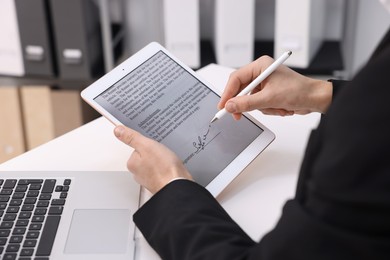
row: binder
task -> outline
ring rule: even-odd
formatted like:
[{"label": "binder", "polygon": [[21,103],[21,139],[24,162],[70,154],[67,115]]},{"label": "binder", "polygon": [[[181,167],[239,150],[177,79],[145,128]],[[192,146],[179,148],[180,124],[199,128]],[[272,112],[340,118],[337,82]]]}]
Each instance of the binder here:
[{"label": "binder", "polygon": [[80,96],[80,92],[76,90],[51,90],[51,101],[52,105],[54,129],[54,133],[55,137],[62,135],[76,128],[81,126],[83,123],[83,118],[82,103]]},{"label": "binder", "polygon": [[126,16],[124,17],[126,30],[125,37],[126,45],[126,50],[129,54],[133,54],[152,41],[155,41],[163,44],[164,40],[163,9],[163,1],[149,0],[142,0],[140,1],[125,1]]},{"label": "binder", "polygon": [[237,68],[253,61],[254,55],[254,46],[255,6],[255,0],[215,0],[214,14],[215,14],[213,42],[216,56],[216,60],[218,64],[225,66]]},{"label": "binder", "polygon": [[18,155],[23,153],[25,150],[24,143],[24,139],[22,118],[20,106],[19,96],[19,92],[17,87],[10,87],[2,86],[0,89],[0,163],[4,162]]},{"label": "binder", "polygon": [[50,7],[53,24],[54,38],[56,45],[56,58],[58,63],[59,77],[62,79],[92,79],[100,75],[104,72],[103,54],[102,47],[102,40],[98,7],[94,1],[90,0],[50,0]]},{"label": "binder", "polygon": [[52,58],[51,32],[49,28],[50,23],[49,16],[48,4],[46,0],[15,0],[20,35],[22,54],[23,52],[23,59],[26,75],[41,76],[55,76],[54,64]]},{"label": "binder", "polygon": [[0,3],[0,70],[0,74],[14,76],[24,76],[24,69],[23,60],[20,42],[19,29],[17,18],[16,9],[14,0],[1,0]]},{"label": "binder", "polygon": [[27,151],[28,150],[32,149],[55,138],[54,131],[54,126],[51,100],[50,97],[50,87],[46,86],[22,86],[21,89],[21,93],[22,111],[24,124],[25,128],[26,144]]},{"label": "binder", "polygon": [[275,31],[274,53],[276,58],[277,57],[287,50],[291,50],[294,54],[284,63],[289,66],[299,68],[307,68],[315,55],[321,46],[324,38],[324,27],[326,8],[324,0],[297,0],[293,1],[289,0],[276,0]]},{"label": "binder", "polygon": [[164,0],[163,6],[164,28],[165,47],[181,60],[189,66],[189,67],[196,68],[200,67],[200,46],[199,1],[197,0]]},{"label": "binder", "polygon": [[82,105],[79,91],[75,90],[54,90],[47,86],[21,86],[21,96],[22,110],[24,125],[27,149],[32,149],[82,125],[83,123],[83,116]]}]

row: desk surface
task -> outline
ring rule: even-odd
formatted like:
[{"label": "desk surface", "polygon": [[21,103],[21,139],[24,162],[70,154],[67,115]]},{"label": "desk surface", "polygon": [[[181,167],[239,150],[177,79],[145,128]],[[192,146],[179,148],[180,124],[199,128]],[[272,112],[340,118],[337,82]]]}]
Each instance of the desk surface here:
[{"label": "desk surface", "polygon": [[[303,158],[303,154],[309,133],[318,123],[320,115],[316,113],[304,116],[297,115],[288,117],[268,116],[263,115],[259,112],[255,111],[251,114],[276,134],[276,140],[224,190],[218,199],[222,205],[232,217],[256,242],[275,225],[281,213],[282,207],[285,201],[293,196],[300,164]],[[132,150],[117,140],[113,134],[113,126],[106,118],[101,117],[66,134],[0,165],[0,170],[4,171],[27,170],[48,170],[125,171],[127,160]],[[211,64],[197,71],[201,76],[210,83],[222,90],[232,69]],[[139,246],[139,259],[156,259],[156,257],[145,241],[141,240]]]}]

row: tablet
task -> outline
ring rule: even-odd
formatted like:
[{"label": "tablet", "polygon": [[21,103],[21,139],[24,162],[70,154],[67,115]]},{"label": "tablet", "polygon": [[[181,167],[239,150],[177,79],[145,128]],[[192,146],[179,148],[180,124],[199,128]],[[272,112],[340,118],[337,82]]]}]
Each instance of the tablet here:
[{"label": "tablet", "polygon": [[152,42],[82,91],[81,95],[84,100],[115,125],[123,124],[165,145],[176,153],[192,175],[195,181],[203,186],[216,196],[231,182],[274,140],[275,136],[271,131],[247,113],[238,122],[228,115],[210,124],[211,120],[217,111],[217,107],[220,97],[213,87],[159,44]]}]

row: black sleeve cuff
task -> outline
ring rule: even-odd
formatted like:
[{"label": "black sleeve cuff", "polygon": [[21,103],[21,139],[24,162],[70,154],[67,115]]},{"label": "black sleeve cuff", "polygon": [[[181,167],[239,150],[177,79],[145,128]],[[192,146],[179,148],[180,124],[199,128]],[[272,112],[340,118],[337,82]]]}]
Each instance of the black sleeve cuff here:
[{"label": "black sleeve cuff", "polygon": [[177,180],[168,184],[157,193],[136,212],[133,218],[135,223],[148,242],[163,259],[193,259],[188,256],[198,256],[198,259],[244,259],[243,255],[248,254],[248,249],[252,247],[256,244],[231,218],[214,197],[202,186],[192,181],[186,180]]},{"label": "black sleeve cuff", "polygon": [[342,89],[344,85],[345,85],[350,82],[348,81],[343,80],[339,80],[329,79],[331,80],[327,80],[332,83],[333,87],[332,97],[333,101],[334,99],[338,94],[340,90],[341,89]]}]

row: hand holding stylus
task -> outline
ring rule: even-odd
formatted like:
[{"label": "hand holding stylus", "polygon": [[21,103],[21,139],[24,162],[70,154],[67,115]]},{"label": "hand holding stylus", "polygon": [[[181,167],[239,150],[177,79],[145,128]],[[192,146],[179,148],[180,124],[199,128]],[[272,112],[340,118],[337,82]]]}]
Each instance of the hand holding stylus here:
[{"label": "hand holding stylus", "polygon": [[[277,115],[282,116],[298,114],[307,114],[311,112],[316,112],[325,113],[332,100],[332,83],[327,81],[310,78],[300,74],[288,67],[283,65],[276,66],[271,74],[271,66],[277,63],[270,56],[262,56],[249,64],[231,73],[218,106],[223,111],[227,111],[217,113],[218,118],[221,118],[220,114],[229,113],[237,120],[241,118],[242,113],[254,110],[258,110],[267,115]],[[259,79],[263,79],[260,83],[252,84],[253,79]],[[246,95],[250,89],[250,95]],[[267,74],[263,73],[268,70]]]},{"label": "hand holding stylus", "polygon": [[[241,96],[245,95],[249,93],[274,71],[289,58],[292,53],[291,51],[287,51],[284,53],[276,60],[254,80],[245,88],[236,96]],[[225,108],[224,108],[219,111],[216,114],[210,123],[212,123],[221,118],[225,115],[227,114],[227,112]]]}]

